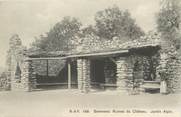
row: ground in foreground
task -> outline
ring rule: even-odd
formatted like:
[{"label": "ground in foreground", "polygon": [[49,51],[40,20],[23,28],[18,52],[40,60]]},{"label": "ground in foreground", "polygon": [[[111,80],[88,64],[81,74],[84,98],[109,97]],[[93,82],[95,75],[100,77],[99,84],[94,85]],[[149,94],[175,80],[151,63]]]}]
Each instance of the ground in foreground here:
[{"label": "ground in foreground", "polygon": [[[91,114],[95,109],[102,110],[110,110],[115,109],[120,110],[135,109],[139,110],[144,109],[153,109],[151,110],[160,109],[175,109],[177,110],[181,105],[180,100],[181,94],[171,94],[167,95],[155,94],[147,94],[133,95],[129,95],[119,92],[115,91],[95,92],[90,93],[86,94],[83,94],[75,90],[52,90],[48,91],[44,91],[26,92],[0,92],[0,117],[20,117],[39,116],[37,117],[44,116],[48,116],[55,117],[53,116],[62,117],[67,115],[71,115],[70,110],[76,110],[81,111],[88,110]],[[81,112],[75,112],[72,116],[76,116],[80,117]],[[108,115],[110,114],[105,114]]]}]

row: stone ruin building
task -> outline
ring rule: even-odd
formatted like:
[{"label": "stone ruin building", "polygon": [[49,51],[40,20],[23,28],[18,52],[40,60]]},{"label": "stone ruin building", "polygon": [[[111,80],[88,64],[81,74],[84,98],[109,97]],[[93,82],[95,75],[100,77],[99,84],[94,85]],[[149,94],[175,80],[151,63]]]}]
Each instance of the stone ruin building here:
[{"label": "stone ruin building", "polygon": [[[10,40],[10,47],[8,53],[8,68],[9,78],[11,82],[11,91],[32,91],[40,89],[44,89],[52,87],[57,87],[71,89],[76,89],[81,91],[79,92],[90,92],[97,89],[102,90],[116,90],[131,93],[137,92],[154,91],[162,92],[161,81],[161,70],[167,69],[165,66],[168,54],[162,51],[162,42],[158,35],[153,37],[146,36],[141,38],[137,40],[130,41],[120,44],[116,48],[90,51],[86,51],[83,49],[79,52],[63,52],[59,51],[55,52],[33,52],[27,49],[22,44],[21,40],[18,35],[14,35]],[[179,71],[181,67],[181,63],[180,59],[174,59],[170,64],[172,71],[169,72],[170,76],[167,80],[167,87],[170,92],[175,92],[180,91],[181,87],[180,80],[181,82],[181,72]]]}]

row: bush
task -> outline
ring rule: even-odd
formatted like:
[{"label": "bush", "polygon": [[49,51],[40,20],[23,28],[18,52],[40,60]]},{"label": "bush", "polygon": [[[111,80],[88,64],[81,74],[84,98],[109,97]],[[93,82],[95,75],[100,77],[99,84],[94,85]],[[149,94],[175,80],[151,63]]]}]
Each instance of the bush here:
[{"label": "bush", "polygon": [[8,73],[4,72],[0,75],[0,88],[1,92],[3,90],[10,90],[10,82],[7,76],[7,74]]}]

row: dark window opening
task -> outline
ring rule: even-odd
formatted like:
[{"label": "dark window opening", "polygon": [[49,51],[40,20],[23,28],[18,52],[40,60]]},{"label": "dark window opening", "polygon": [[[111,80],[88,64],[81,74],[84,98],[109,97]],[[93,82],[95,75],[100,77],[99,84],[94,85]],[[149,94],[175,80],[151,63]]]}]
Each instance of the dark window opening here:
[{"label": "dark window opening", "polygon": [[99,87],[100,84],[103,83],[101,84],[105,83],[104,68],[104,60],[91,60],[91,73],[90,71],[91,75],[91,85],[94,87]]},{"label": "dark window opening", "polygon": [[[36,64],[36,69],[44,68],[44,71],[42,72],[38,72],[43,74],[38,74],[37,72],[36,76],[37,88],[44,89],[50,89],[59,88],[64,89],[68,88],[68,61],[58,60],[48,60],[48,62],[46,61],[43,62],[45,63],[38,66]],[[71,88],[76,88],[78,87],[77,82],[77,62],[75,61],[71,61]]]}]

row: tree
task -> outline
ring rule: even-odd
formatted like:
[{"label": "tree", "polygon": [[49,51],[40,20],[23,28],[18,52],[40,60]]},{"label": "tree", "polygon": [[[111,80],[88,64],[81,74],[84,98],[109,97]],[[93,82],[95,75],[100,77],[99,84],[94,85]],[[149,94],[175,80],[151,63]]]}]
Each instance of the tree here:
[{"label": "tree", "polygon": [[144,34],[144,33],[141,29],[141,28],[137,26],[134,19],[132,19],[130,13],[129,14],[128,10],[124,11],[122,11],[116,6],[111,7],[113,8],[108,8],[102,11],[97,12],[95,16],[96,26],[98,36],[100,36],[102,38],[109,39],[107,40],[112,40],[113,37],[125,37],[129,39],[134,39],[138,38]]},{"label": "tree", "polygon": [[181,17],[181,11],[180,13],[181,8],[180,4],[180,0],[162,0],[161,4],[161,8],[160,11],[157,16],[157,28],[158,30],[161,34],[163,39],[164,39],[170,43],[170,44],[175,46],[178,49],[180,46],[180,39],[181,37],[179,27],[180,29]]},{"label": "tree", "polygon": [[90,34],[97,35],[97,32],[94,26],[90,25],[86,27],[84,27],[81,31],[83,36],[90,35]]},{"label": "tree", "polygon": [[180,75],[177,74],[180,68],[178,67],[177,67],[179,63],[179,57],[178,50],[180,47],[180,38],[181,40],[180,30],[181,16],[180,12],[181,8],[180,4],[180,0],[162,0],[160,6],[161,4],[161,8],[160,11],[157,15],[157,29],[160,34],[161,32],[161,38],[163,39],[162,48],[160,52],[161,53],[165,56],[160,57],[162,62],[161,65],[157,67],[158,73],[158,77],[160,77],[162,81],[161,84],[162,89],[166,89],[160,92],[166,93],[170,93],[176,91],[178,83],[179,83]]},{"label": "tree", "polygon": [[36,40],[32,45],[33,47],[37,47],[41,49],[41,50],[48,51],[67,51],[71,49],[71,47],[70,43],[73,38],[74,40],[74,36],[78,33],[79,33],[81,25],[83,25],[77,20],[79,19],[68,17],[64,17],[62,21],[57,23],[44,37],[44,35],[40,35],[39,39]]}]

